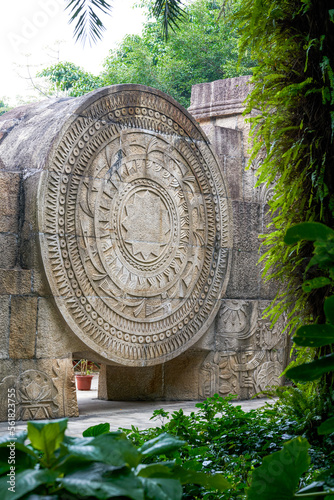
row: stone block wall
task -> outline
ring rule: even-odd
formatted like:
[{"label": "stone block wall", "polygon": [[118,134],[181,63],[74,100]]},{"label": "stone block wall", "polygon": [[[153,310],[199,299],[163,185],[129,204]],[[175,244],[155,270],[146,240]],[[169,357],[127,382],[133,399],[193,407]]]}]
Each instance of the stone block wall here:
[{"label": "stone block wall", "polygon": [[[274,281],[265,282],[262,278],[262,266],[259,262],[260,250],[259,235],[267,231],[266,227],[270,221],[267,214],[272,187],[256,186],[256,170],[259,165],[249,164],[249,123],[243,115],[245,108],[245,101],[249,88],[249,77],[246,76],[195,85],[192,89],[191,105],[189,110],[206,133],[218,158],[227,183],[232,208],[233,230],[233,240],[231,270],[229,281],[225,296],[221,300],[221,306],[215,321],[215,326],[211,330],[211,348],[201,367],[200,386],[200,393],[203,398],[216,392],[222,395],[237,393],[240,399],[246,399],[272,385],[281,385],[285,379],[279,377],[287,363],[288,350],[288,339],[282,332],[284,328],[284,317],[280,319],[272,329],[269,319],[263,318],[265,309],[269,307],[277,292],[277,286]],[[205,335],[200,343],[205,342]]]},{"label": "stone block wall", "polygon": [[[16,419],[34,419],[59,418],[66,416],[78,416],[78,412],[74,376],[72,365],[72,347],[77,341],[55,309],[54,300],[44,276],[39,249],[36,200],[40,169],[38,163],[41,162],[44,154],[40,149],[47,141],[52,142],[52,131],[42,119],[38,130],[38,119],[45,111],[45,103],[34,105],[22,106],[1,117],[0,130],[0,294],[0,421],[7,420],[8,404],[15,404]],[[28,133],[30,121],[35,121],[34,125],[35,135],[45,138],[32,150],[35,138]],[[9,402],[7,391],[15,387],[15,398],[12,391]],[[70,349],[67,339],[72,340]]]}]

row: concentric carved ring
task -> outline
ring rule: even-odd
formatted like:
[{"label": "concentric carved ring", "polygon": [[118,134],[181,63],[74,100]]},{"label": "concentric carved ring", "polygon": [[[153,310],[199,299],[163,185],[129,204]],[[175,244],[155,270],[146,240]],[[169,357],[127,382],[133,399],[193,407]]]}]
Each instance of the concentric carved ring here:
[{"label": "concentric carved ring", "polygon": [[213,320],[228,280],[229,216],[225,186],[220,169],[201,131],[189,114],[167,96],[149,87],[123,85],[97,91],[87,97],[54,148],[41,182],[39,212],[42,256],[47,276],[58,307],[73,331],[91,348],[106,358],[123,364],[140,366],[160,363],[178,355],[199,339]]}]

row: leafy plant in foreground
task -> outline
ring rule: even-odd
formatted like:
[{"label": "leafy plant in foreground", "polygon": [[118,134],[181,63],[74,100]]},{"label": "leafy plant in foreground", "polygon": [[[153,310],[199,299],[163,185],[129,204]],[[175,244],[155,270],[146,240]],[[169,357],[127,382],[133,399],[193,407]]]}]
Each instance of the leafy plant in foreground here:
[{"label": "leafy plant in foreground", "polygon": [[[235,397],[222,398],[217,394],[196,405],[199,411],[186,415],[181,409],[170,414],[162,409],[156,410],[152,418],[164,419],[160,427],[140,431],[134,427],[130,430],[124,430],[135,444],[139,446],[147,440],[166,432],[186,441],[186,445],[174,452],[174,459],[179,463],[191,464],[192,469],[204,472],[221,472],[231,484],[231,489],[218,493],[203,486],[185,485],[183,496],[184,500],[204,499],[211,500],[246,499],[245,492],[250,480],[250,473],[258,468],[267,456],[274,452],[279,452],[284,444],[305,432],[301,413],[297,419],[292,408],[289,414],[278,403],[246,412],[238,405],[234,405],[231,401]],[[329,456],[334,449],[333,443],[328,443],[324,451],[322,442],[317,441],[309,448],[310,460],[308,469],[302,480],[302,487],[312,481],[324,468],[334,462]]]},{"label": "leafy plant in foreground", "polygon": [[[248,500],[255,500],[255,491],[262,487],[261,498],[271,500],[275,498],[283,500],[306,497],[311,498],[324,497],[326,499],[334,496],[334,469],[327,470],[313,483],[295,494],[300,477],[308,468],[307,456],[308,441],[297,438],[289,443],[282,451],[265,458],[262,465],[253,474],[252,483],[247,495]],[[285,243],[290,245],[298,243],[303,240],[314,241],[314,249],[313,256],[306,268],[305,273],[313,266],[317,266],[323,275],[304,281],[303,287],[306,292],[327,286],[331,291],[334,284],[334,230],[320,223],[307,222],[296,225],[288,230],[285,237]],[[296,345],[311,348],[330,348],[334,341],[334,295],[329,295],[324,302],[324,310],[326,323],[320,324],[316,323],[299,327],[293,339]],[[286,375],[291,379],[303,382],[315,381],[327,374],[334,371],[334,355],[332,351],[328,354],[322,355],[310,362],[291,367],[287,370]],[[318,427],[318,434],[323,435],[334,433],[334,415]],[[295,452],[293,457],[292,451],[294,446]],[[333,408],[330,413],[333,415]]]},{"label": "leafy plant in foreground", "polygon": [[[87,432],[90,436],[79,438],[66,436],[67,418],[53,421],[38,421],[28,422],[27,432],[18,433],[15,437],[7,436],[0,439],[0,488],[3,500],[30,499],[43,499],[46,494],[48,499],[88,499],[129,498],[135,500],[176,500],[182,498],[182,484],[194,483],[221,490],[228,489],[230,485],[221,474],[210,475],[195,471],[177,464],[173,460],[144,464],[144,459],[158,458],[161,454],[167,456],[185,444],[179,439],[164,433],[146,442],[138,449],[130,442],[122,432],[108,432],[108,425],[92,427]],[[14,446],[16,455],[14,491],[8,489],[8,475],[11,467],[8,462],[9,446]]]},{"label": "leafy plant in foreground", "polygon": [[[305,290],[310,291],[315,288],[329,287],[330,290],[334,285],[334,231],[329,227],[319,223],[303,223],[290,228],[287,232],[285,239],[286,244],[293,244],[302,240],[314,241],[314,254],[307,267],[306,272],[313,266],[317,266],[322,271],[324,275],[306,281],[302,284]],[[325,299],[324,306],[324,313],[327,323],[304,325],[300,327],[293,338],[294,343],[299,346],[314,348],[331,350],[331,345],[334,344],[334,293]],[[286,373],[289,378],[300,381],[313,381],[319,379],[328,373],[334,371],[334,355],[331,351],[329,354],[322,355],[313,361],[289,368]],[[334,432],[334,416],[319,427],[319,432],[326,434]]]}]

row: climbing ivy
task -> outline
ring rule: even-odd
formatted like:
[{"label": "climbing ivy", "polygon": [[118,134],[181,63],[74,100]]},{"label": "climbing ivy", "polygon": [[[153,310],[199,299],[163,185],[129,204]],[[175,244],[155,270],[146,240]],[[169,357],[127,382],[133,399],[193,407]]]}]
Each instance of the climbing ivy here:
[{"label": "climbing ivy", "polygon": [[[246,0],[236,16],[242,30],[241,52],[251,49],[253,59],[259,63],[253,68],[252,87],[245,112],[251,114],[251,130],[253,141],[251,160],[261,161],[258,183],[275,184],[273,199],[269,202],[272,219],[271,231],[263,237],[261,258],[265,275],[273,277],[283,284],[269,313],[274,322],[283,311],[288,313],[290,331],[306,321],[324,321],[323,304],[330,287],[308,291],[302,288],[304,273],[312,254],[312,246],[309,242],[299,241],[288,247],[283,242],[286,230],[295,224],[306,221],[316,221],[324,223],[330,227],[334,226],[334,26],[333,1],[329,0]],[[309,268],[306,279],[317,278],[318,268]]]}]

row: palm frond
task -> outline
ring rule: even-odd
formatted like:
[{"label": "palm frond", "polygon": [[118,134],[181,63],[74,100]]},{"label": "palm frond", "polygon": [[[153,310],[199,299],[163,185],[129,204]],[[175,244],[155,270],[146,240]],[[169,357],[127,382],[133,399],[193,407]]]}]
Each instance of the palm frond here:
[{"label": "palm frond", "polygon": [[88,39],[89,44],[95,43],[102,38],[102,33],[106,29],[96,11],[100,11],[104,14],[110,14],[111,10],[111,4],[105,0],[66,0],[67,4],[65,9],[70,9],[70,18],[69,23],[75,22],[74,35],[76,41],[82,41],[84,46]]},{"label": "palm frond", "polygon": [[162,23],[162,27],[163,35],[166,40],[168,39],[168,33],[169,27],[173,32],[178,26],[179,22],[184,20],[186,16],[186,11],[182,7],[182,0],[156,0],[152,10],[153,14],[157,19],[161,19]]}]

